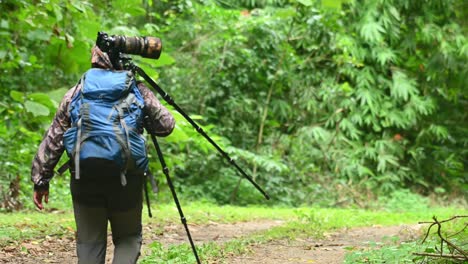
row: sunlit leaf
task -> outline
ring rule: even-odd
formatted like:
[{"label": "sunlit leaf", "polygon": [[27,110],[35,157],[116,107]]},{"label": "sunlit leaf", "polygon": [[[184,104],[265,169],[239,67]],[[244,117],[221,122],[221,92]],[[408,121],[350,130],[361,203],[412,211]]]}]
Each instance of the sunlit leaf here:
[{"label": "sunlit leaf", "polygon": [[370,20],[365,23],[361,26],[360,33],[361,35],[365,40],[373,42],[378,41],[382,38],[382,33],[385,33],[384,29],[377,21],[373,20]]},{"label": "sunlit leaf", "polygon": [[63,18],[62,11],[59,5],[53,5],[54,13],[55,17],[57,21],[61,21]]},{"label": "sunlit leaf", "polygon": [[413,95],[417,93],[416,84],[414,80],[413,79],[409,79],[405,74],[399,71],[395,71],[393,77],[393,83],[391,91],[392,95],[396,98],[399,98],[405,100],[403,101],[407,101],[411,95]]},{"label": "sunlit leaf", "polygon": [[51,32],[46,31],[39,29],[35,29],[37,30],[29,31],[26,35],[26,36],[29,40],[34,41],[44,41],[49,40],[51,36]]},{"label": "sunlit leaf", "polygon": [[28,112],[32,113],[35,117],[40,116],[48,116],[50,113],[49,109],[45,106],[39,103],[33,101],[29,101],[29,100],[25,102],[25,107]]},{"label": "sunlit leaf", "polygon": [[305,6],[311,6],[312,4],[312,0],[297,0],[298,2]]},{"label": "sunlit leaf", "polygon": [[321,0],[323,6],[329,8],[337,9],[341,9],[342,3],[346,0]]},{"label": "sunlit leaf", "polygon": [[58,88],[60,89],[53,90],[49,92],[48,93],[49,98],[52,100],[56,108],[57,108],[59,104],[62,100],[65,94],[68,90],[67,88]]},{"label": "sunlit leaf", "polygon": [[168,54],[164,52],[162,52],[159,59],[154,61],[153,67],[161,67],[171,65],[175,63],[175,59],[171,56]]},{"label": "sunlit leaf", "polygon": [[12,90],[10,91],[10,95],[15,101],[20,102],[24,102],[24,93],[18,91]]}]

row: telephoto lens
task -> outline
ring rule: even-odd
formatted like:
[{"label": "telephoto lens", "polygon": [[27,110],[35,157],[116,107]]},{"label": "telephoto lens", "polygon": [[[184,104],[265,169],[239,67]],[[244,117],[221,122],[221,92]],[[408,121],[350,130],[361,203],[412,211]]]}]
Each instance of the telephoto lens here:
[{"label": "telephoto lens", "polygon": [[106,33],[102,32],[98,32],[98,36],[96,42],[97,46],[103,51],[115,56],[119,53],[123,53],[127,54],[138,55],[146,58],[157,59],[159,58],[162,50],[162,44],[160,38],[154,37],[130,37],[114,35],[110,36]]},{"label": "telephoto lens", "polygon": [[162,48],[162,44],[160,39],[156,37],[135,37],[117,36],[113,36],[114,40],[115,40],[114,44],[114,48],[120,52],[130,54],[139,55],[145,58],[158,59],[160,56]]}]

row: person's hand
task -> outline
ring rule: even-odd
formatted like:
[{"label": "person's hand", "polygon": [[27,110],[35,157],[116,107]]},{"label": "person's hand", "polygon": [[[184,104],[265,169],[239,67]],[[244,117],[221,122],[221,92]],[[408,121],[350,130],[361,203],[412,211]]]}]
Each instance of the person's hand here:
[{"label": "person's hand", "polygon": [[38,209],[42,210],[44,207],[42,203],[42,199],[44,198],[45,203],[48,203],[49,191],[47,190],[35,190],[33,195],[33,199],[34,203]]}]

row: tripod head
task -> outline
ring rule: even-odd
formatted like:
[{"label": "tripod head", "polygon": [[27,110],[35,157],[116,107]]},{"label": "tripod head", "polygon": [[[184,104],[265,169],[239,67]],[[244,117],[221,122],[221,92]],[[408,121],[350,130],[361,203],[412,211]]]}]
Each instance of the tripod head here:
[{"label": "tripod head", "polygon": [[136,69],[135,71],[136,66],[132,61],[132,59],[130,55],[120,52],[116,53],[112,53],[108,54],[114,69],[119,70],[127,70],[131,71],[135,74]]}]

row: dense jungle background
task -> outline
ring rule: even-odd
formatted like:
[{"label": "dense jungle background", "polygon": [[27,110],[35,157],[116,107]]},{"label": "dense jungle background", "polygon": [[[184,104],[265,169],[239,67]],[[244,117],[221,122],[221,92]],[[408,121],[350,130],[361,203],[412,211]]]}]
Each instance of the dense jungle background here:
[{"label": "dense jungle background", "polygon": [[[134,62],[142,68],[228,153],[269,193],[272,199],[267,201],[223,159],[213,147],[176,111],[177,126],[173,134],[161,140],[164,153],[174,178],[177,192],[186,200],[203,200],[221,204],[262,204],[296,206],[305,205],[373,208],[375,201],[413,204],[429,198],[440,203],[465,202],[468,191],[468,88],[467,2],[460,0],[381,0],[369,1],[347,0],[336,1],[290,0],[164,0],[160,1],[144,0],[88,1],[68,0],[0,0],[0,210],[9,211],[32,207],[31,161],[63,95],[90,66],[90,52],[99,30],[116,35],[160,37],[163,43],[163,53],[158,61],[134,56]],[[151,144],[151,168],[160,183],[160,200],[171,200],[154,150]],[[69,196],[67,173],[52,180],[51,195],[57,200]],[[68,160],[65,153],[59,165]]]}]

